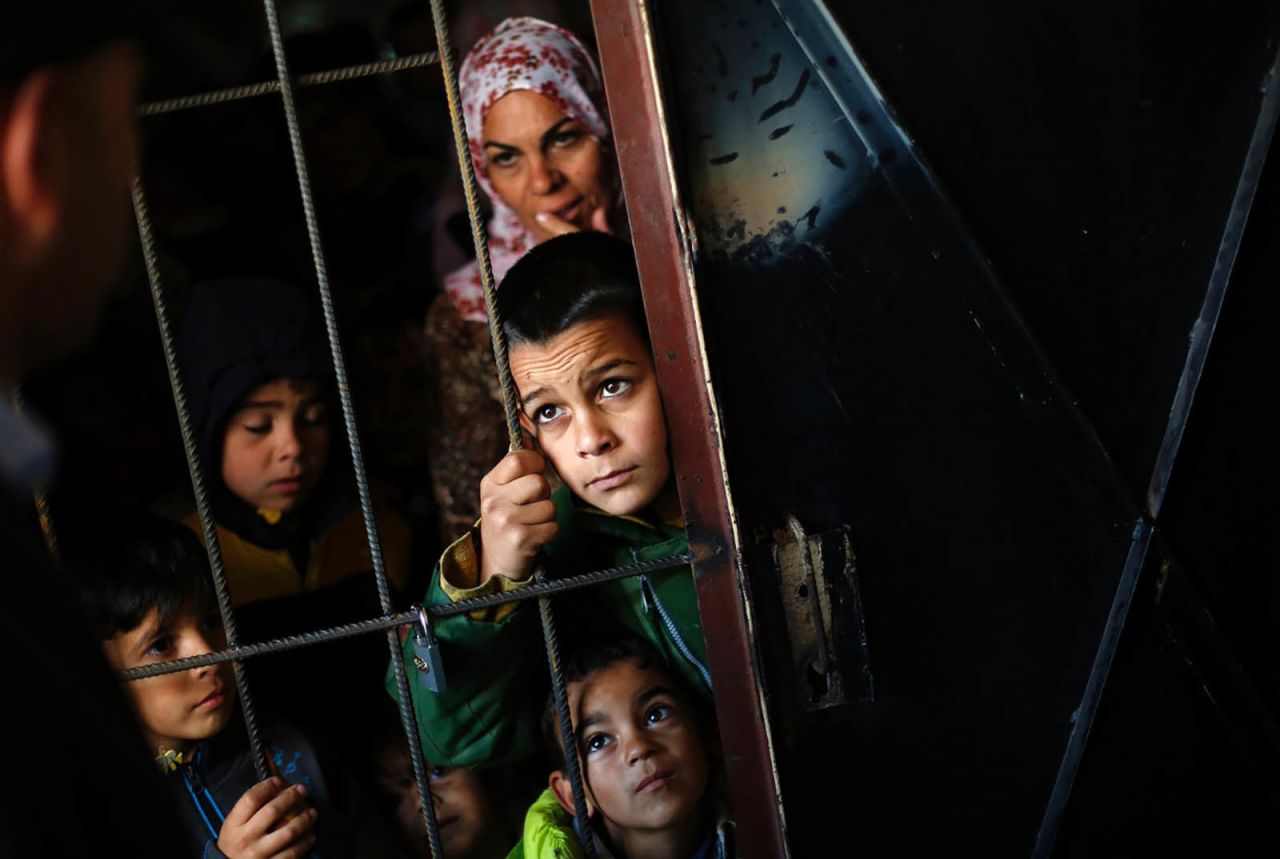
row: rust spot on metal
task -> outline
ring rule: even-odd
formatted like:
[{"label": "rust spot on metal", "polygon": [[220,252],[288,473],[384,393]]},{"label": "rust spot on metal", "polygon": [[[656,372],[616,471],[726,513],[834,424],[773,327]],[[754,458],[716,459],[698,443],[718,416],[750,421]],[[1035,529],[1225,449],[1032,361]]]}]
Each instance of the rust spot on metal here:
[{"label": "rust spot on metal", "polygon": [[717,558],[725,552],[725,544],[713,534],[695,529],[689,529],[689,549],[692,556],[692,561],[695,571],[708,561]]}]

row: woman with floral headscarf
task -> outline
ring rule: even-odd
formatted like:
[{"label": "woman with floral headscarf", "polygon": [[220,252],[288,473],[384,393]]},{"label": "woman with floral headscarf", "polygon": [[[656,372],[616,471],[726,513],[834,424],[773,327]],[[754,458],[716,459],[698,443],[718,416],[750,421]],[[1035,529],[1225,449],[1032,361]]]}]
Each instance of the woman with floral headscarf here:
[{"label": "woman with floral headscarf", "polygon": [[[462,65],[459,81],[470,154],[477,178],[492,203],[493,213],[486,227],[494,280],[499,283],[514,263],[537,243],[557,235],[587,229],[616,231],[624,219],[613,157],[602,82],[594,60],[578,39],[562,28],[531,17],[508,18],[473,47]],[[444,277],[444,288],[427,315],[430,384],[439,385],[433,399],[440,407],[430,423],[429,458],[444,540],[448,544],[478,520],[478,487],[483,476],[506,452],[507,439],[486,324],[486,315],[478,263],[473,261]]]}]

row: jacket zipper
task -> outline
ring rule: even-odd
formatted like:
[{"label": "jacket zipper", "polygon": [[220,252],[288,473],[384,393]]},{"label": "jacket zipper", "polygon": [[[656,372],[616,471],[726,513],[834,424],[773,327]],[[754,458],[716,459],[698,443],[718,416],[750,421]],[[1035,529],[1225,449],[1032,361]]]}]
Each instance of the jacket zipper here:
[{"label": "jacket zipper", "polygon": [[[670,640],[683,657],[696,671],[708,689],[713,688],[709,670],[696,658],[678,630],[673,620],[659,599],[648,575],[643,575],[641,579],[641,588],[642,604],[647,614],[652,609],[656,612]],[[631,555],[636,564],[640,562],[637,551],[632,548]]]}]

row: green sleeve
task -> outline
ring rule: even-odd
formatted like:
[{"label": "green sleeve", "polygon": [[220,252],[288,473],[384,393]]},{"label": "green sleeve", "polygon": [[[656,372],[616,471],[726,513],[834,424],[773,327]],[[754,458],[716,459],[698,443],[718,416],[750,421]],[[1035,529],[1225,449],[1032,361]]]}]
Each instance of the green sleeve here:
[{"label": "green sleeve", "polygon": [[[536,750],[539,742],[542,689],[546,686],[546,668],[538,632],[536,610],[524,604],[499,621],[479,620],[463,614],[435,621],[432,625],[440,645],[447,690],[437,693],[425,688],[413,663],[414,650],[411,636],[402,646],[417,726],[424,754],[433,764],[470,768],[505,764],[527,756]],[[435,567],[424,606],[451,604],[440,584],[440,566]],[[389,667],[385,683],[393,698],[398,698],[393,665]]]},{"label": "green sleeve", "polygon": [[[528,602],[471,616],[458,615],[432,623],[439,642],[447,690],[438,694],[425,689],[413,664],[414,649],[411,637],[402,646],[417,726],[424,754],[435,764],[469,768],[500,765],[526,758],[540,745],[541,718],[550,681],[536,606]],[[479,574],[479,553],[470,536],[465,536],[446,549],[433,572],[424,603],[426,607],[452,604],[453,599],[493,587],[461,591],[443,579],[442,570],[447,564],[451,581],[466,579],[474,586]],[[562,531],[554,546],[547,546],[549,555],[562,554],[565,543],[572,545],[573,503],[566,487],[553,494]],[[398,698],[393,665],[389,667],[385,683],[393,698]],[[512,584],[489,581],[504,591]]]}]

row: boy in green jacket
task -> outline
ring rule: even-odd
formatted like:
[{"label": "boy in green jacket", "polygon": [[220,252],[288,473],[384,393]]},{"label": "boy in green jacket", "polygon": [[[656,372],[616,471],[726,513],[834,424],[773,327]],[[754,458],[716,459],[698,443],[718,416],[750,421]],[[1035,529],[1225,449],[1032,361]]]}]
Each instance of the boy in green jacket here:
[{"label": "boy in green jacket", "polygon": [[[497,294],[498,312],[509,347],[510,367],[520,396],[520,420],[534,442],[529,449],[510,452],[480,483],[482,521],[446,550],[435,570],[424,603],[427,607],[527,587],[537,562],[552,578],[680,554],[688,549],[669,457],[666,427],[632,251],[624,241],[599,233],[578,233],[555,238],[536,247],[511,269]],[[495,765],[520,759],[537,749],[541,704],[547,692],[547,672],[536,606],[524,602],[436,621],[448,690],[437,694],[412,681],[413,703],[425,755],[449,767]],[[686,566],[577,590],[554,600],[559,631],[569,649],[575,636],[623,627],[644,639],[695,688],[710,689],[693,578]],[[553,492],[546,473],[549,463],[563,485]],[[412,642],[406,642],[406,661],[412,665]],[[388,674],[388,688],[395,694],[394,678]]]}]

